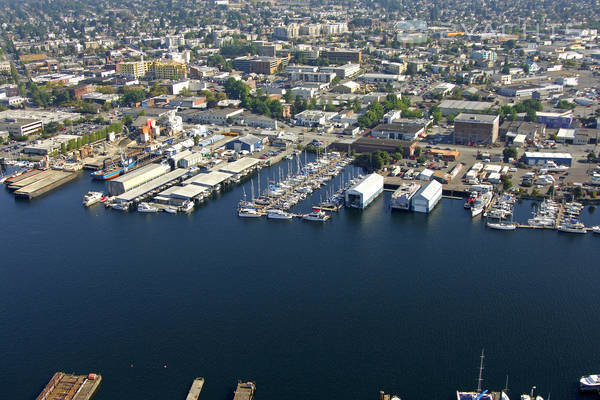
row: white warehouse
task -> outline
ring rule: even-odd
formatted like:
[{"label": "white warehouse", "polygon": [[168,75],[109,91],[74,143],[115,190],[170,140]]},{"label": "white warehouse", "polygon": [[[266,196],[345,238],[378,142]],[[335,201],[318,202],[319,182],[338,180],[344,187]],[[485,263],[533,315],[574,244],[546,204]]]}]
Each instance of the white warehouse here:
[{"label": "white warehouse", "polygon": [[421,187],[417,193],[413,196],[412,201],[412,210],[416,212],[428,213],[432,211],[442,197],[442,184],[435,180],[432,180],[426,184]]},{"label": "white warehouse", "polygon": [[350,207],[364,209],[376,198],[383,192],[384,179],[382,175],[374,173],[366,176],[359,182],[346,191],[345,200],[346,205]]}]

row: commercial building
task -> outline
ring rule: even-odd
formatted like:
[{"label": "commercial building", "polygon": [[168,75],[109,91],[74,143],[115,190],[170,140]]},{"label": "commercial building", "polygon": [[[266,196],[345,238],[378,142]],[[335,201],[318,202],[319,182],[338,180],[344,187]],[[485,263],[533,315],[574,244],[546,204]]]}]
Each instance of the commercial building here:
[{"label": "commercial building", "polygon": [[525,152],[523,157],[523,161],[528,165],[546,165],[548,161],[553,161],[557,165],[565,165],[570,167],[572,164],[572,158],[571,154],[567,153],[559,153],[537,152]]},{"label": "commercial building", "polygon": [[495,143],[498,137],[499,127],[499,116],[495,115],[472,114],[462,113],[455,118],[454,135],[454,141],[458,144],[490,144]]},{"label": "commercial building", "polygon": [[474,101],[452,100],[443,100],[439,106],[440,111],[443,116],[447,116],[456,114],[464,112],[469,113],[483,112],[489,109],[493,106],[493,103],[485,102]]},{"label": "commercial building", "polygon": [[295,119],[296,125],[314,127],[321,125],[325,125],[327,121],[331,120],[338,113],[332,112],[327,112],[316,110],[306,110],[302,112],[295,115]]},{"label": "commercial building", "polygon": [[7,131],[14,137],[23,137],[41,131],[43,127],[42,121],[38,119],[32,119],[12,118],[9,117],[5,118],[0,118],[0,131]]},{"label": "commercial building", "polygon": [[236,70],[250,73],[267,74],[267,75],[274,74],[277,70],[283,59],[271,57],[253,57],[243,56],[237,58],[233,60],[233,66]]},{"label": "commercial building", "polygon": [[154,75],[155,79],[164,79],[177,80],[181,79],[186,78],[187,74],[186,65],[176,61],[166,60],[164,61],[156,61],[151,63],[150,70]]},{"label": "commercial building", "polygon": [[320,57],[329,60],[330,62],[342,64],[349,63],[355,63],[360,64],[362,60],[362,54],[360,50],[356,51],[350,50],[322,50],[320,56]]},{"label": "commercial building", "polygon": [[35,143],[32,143],[23,148],[23,153],[27,154],[42,155],[46,155],[56,151],[60,150],[62,144],[67,144],[71,140],[76,140],[80,137],[76,135],[59,135],[43,140],[36,140]]},{"label": "commercial building", "polygon": [[327,83],[331,83],[336,76],[335,72],[291,72],[289,75],[292,81],[316,82]]},{"label": "commercial building", "polygon": [[364,209],[376,198],[383,192],[384,177],[378,174],[374,173],[364,177],[361,181],[357,183],[347,190],[345,196],[345,202],[348,207]]},{"label": "commercial building", "polygon": [[113,196],[120,195],[146,183],[167,173],[170,171],[170,166],[163,164],[150,164],[109,181],[107,185],[109,194]]},{"label": "commercial building", "polygon": [[431,181],[422,186],[412,198],[412,202],[411,209],[415,212],[427,213],[431,212],[438,203],[442,197],[442,184],[435,180],[431,180]]},{"label": "commercial building", "polygon": [[[414,152],[419,142],[417,141],[407,141],[395,139],[372,138],[366,137],[362,137],[357,139],[350,144],[350,149],[355,151],[358,153],[369,153],[378,150],[385,151],[391,153],[398,151],[398,148],[402,147],[402,153],[404,158],[409,158],[414,156]],[[345,151],[345,149],[339,149]]]},{"label": "commercial building", "polygon": [[177,168],[175,170],[164,173],[146,181],[132,189],[118,195],[115,200],[118,203],[127,203],[148,195],[149,193],[166,185],[172,184],[176,181],[181,181],[188,173],[187,169]]},{"label": "commercial building", "polygon": [[387,83],[405,81],[405,75],[384,74],[380,73],[365,73],[356,79],[363,82],[372,83]]},{"label": "commercial building", "polygon": [[393,139],[406,140],[410,141],[416,139],[417,137],[425,132],[425,126],[419,124],[397,123],[390,123],[388,124],[381,124],[375,127],[371,131],[371,136],[379,138]]},{"label": "commercial building", "polygon": [[131,62],[122,62],[116,65],[116,69],[117,73],[136,79],[145,76],[148,70],[148,63],[143,61],[135,61]]},{"label": "commercial building", "polygon": [[322,67],[318,70],[321,72],[332,72],[336,74],[340,79],[348,78],[353,76],[360,72],[360,64],[355,64],[350,63],[339,66]]},{"label": "commercial building", "polygon": [[191,122],[197,123],[212,124],[224,125],[228,123],[228,119],[242,114],[245,111],[242,109],[233,109],[214,109],[203,111],[198,112],[193,116],[189,116]]},{"label": "commercial building", "polygon": [[540,96],[544,96],[555,93],[563,93],[563,86],[555,84],[549,84],[547,85],[519,85],[505,86],[499,89],[499,94],[504,96],[521,98],[532,97],[535,95]]},{"label": "commercial building", "polygon": [[278,26],[274,28],[273,33],[274,38],[285,40],[296,38],[299,36],[300,28],[299,24],[292,23],[286,26]]}]

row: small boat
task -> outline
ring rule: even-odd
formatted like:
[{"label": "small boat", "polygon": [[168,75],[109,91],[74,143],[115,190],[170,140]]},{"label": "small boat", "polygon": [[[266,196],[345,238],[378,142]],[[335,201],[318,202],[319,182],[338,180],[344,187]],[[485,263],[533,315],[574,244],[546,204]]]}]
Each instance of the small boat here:
[{"label": "small boat", "polygon": [[598,391],[600,388],[600,375],[598,374],[590,374],[592,375],[582,376],[580,379],[580,391]]},{"label": "small boat", "polygon": [[327,221],[330,217],[330,216],[324,212],[319,210],[314,210],[313,212],[303,215],[302,220],[313,221],[324,222]]},{"label": "small boat", "polygon": [[492,200],[493,196],[493,192],[485,192],[480,195],[472,204],[471,209],[471,214],[473,218],[481,214],[489,205]]},{"label": "small boat", "polygon": [[267,211],[267,218],[272,219],[277,219],[290,220],[294,217],[289,213],[285,211],[277,209],[272,209]]},{"label": "small boat", "polygon": [[592,232],[598,234],[600,234],[600,226],[596,226],[592,227]]},{"label": "small boat", "polygon": [[172,207],[168,207],[164,209],[164,211],[171,214],[175,214],[177,213],[177,209],[176,209]]},{"label": "small boat", "polygon": [[159,211],[158,208],[151,205],[145,202],[143,202],[139,204],[137,208],[137,211],[143,213],[155,213]]},{"label": "small boat", "polygon": [[289,154],[285,156],[285,159],[290,160],[294,159],[293,158],[293,155],[291,154]]},{"label": "small boat", "polygon": [[191,212],[194,208],[194,202],[190,201],[185,201],[182,205],[180,209],[181,211],[186,213]]},{"label": "small boat", "polygon": [[102,196],[102,198],[100,200],[101,203],[106,203],[107,199],[108,201],[108,196]]},{"label": "small boat", "polygon": [[83,203],[84,206],[88,207],[101,201],[101,200],[104,196],[103,193],[90,191],[84,196]]},{"label": "small boat", "polygon": [[238,216],[244,218],[259,218],[262,216],[259,212],[254,209],[248,208],[243,208],[238,211]]},{"label": "small boat", "polygon": [[129,205],[126,203],[116,203],[111,206],[112,209],[120,211],[128,211],[129,209]]}]

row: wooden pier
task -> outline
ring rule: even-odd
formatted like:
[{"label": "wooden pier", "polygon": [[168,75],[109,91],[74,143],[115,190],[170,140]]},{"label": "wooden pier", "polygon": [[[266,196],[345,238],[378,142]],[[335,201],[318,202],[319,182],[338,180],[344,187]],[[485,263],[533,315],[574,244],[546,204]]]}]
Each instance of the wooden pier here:
[{"label": "wooden pier", "polygon": [[98,388],[102,380],[102,376],[91,373],[88,375],[79,375],[67,374],[63,372],[56,372],[37,398],[35,400],[89,400],[94,394]]},{"label": "wooden pier", "polygon": [[30,199],[40,196],[76,178],[78,173],[56,170],[45,170],[31,175],[30,175],[18,180],[9,182],[8,187],[11,190],[15,190],[14,194],[19,197]]}]

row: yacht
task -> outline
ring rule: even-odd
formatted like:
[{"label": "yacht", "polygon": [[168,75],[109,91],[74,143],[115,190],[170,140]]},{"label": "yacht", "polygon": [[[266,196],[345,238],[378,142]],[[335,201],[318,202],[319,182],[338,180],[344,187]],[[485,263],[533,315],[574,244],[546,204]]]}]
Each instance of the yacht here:
[{"label": "yacht", "polygon": [[303,220],[312,221],[316,221],[323,222],[327,221],[330,217],[329,215],[322,211],[315,210],[313,212],[303,215]]},{"label": "yacht", "polygon": [[594,374],[590,375],[584,376],[580,378],[580,391],[598,391],[600,388],[600,375],[598,374]]},{"label": "yacht", "polygon": [[182,205],[180,209],[181,209],[181,211],[186,213],[191,212],[194,208],[194,202],[192,201],[185,201]]},{"label": "yacht", "polygon": [[566,222],[566,223],[559,225],[558,230],[561,232],[583,234],[587,233],[587,231],[583,223],[579,222]]},{"label": "yacht", "polygon": [[175,214],[177,213],[177,209],[176,209],[172,207],[168,207],[164,209],[164,211],[171,214]]},{"label": "yacht", "polygon": [[517,227],[515,223],[509,222],[501,222],[503,221],[495,222],[491,222],[487,221],[487,226],[492,229],[502,230],[515,231]]},{"label": "yacht", "polygon": [[137,210],[138,212],[145,213],[155,213],[159,211],[158,208],[153,206],[148,203],[144,202],[142,202],[138,205]]},{"label": "yacht", "polygon": [[481,214],[484,210],[484,209],[488,207],[493,197],[493,193],[491,192],[485,192],[480,195],[473,203],[471,207],[471,213],[472,217],[475,217]]},{"label": "yacht", "polygon": [[103,193],[90,191],[84,196],[83,203],[84,206],[88,207],[99,202],[104,196]]},{"label": "yacht", "polygon": [[248,218],[259,218],[262,216],[259,212],[254,209],[248,208],[242,208],[238,211],[238,215],[239,217]]},{"label": "yacht", "polygon": [[277,209],[272,209],[267,211],[267,218],[272,219],[276,219],[291,220],[293,217],[293,215],[285,211]]},{"label": "yacht", "polygon": [[592,232],[598,234],[600,234],[600,226],[596,226],[592,227]]}]

